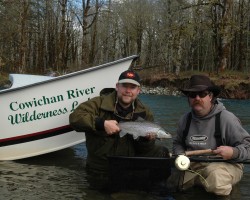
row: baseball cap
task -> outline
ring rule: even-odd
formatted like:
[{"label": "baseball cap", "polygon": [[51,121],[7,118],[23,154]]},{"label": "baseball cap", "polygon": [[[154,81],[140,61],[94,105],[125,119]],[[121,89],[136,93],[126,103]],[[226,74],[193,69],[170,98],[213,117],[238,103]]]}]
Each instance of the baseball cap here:
[{"label": "baseball cap", "polygon": [[131,70],[127,70],[123,72],[122,72],[120,76],[119,75],[118,83],[129,83],[134,84],[138,86],[140,86],[140,79],[139,75],[135,72]]}]

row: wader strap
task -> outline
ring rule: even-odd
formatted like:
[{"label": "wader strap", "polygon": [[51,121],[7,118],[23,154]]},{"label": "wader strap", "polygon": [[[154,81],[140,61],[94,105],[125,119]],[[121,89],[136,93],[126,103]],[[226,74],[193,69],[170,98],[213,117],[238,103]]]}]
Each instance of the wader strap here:
[{"label": "wader strap", "polygon": [[189,112],[187,118],[186,126],[183,132],[182,143],[184,146],[186,150],[186,142],[185,141],[188,134],[192,118],[192,116],[191,112]]},{"label": "wader strap", "polygon": [[[222,143],[221,135],[220,124],[220,118],[221,112],[220,112],[215,115],[215,131],[214,136],[216,140],[216,143],[217,147],[221,145]],[[182,143],[185,149],[186,149],[186,143],[185,141],[188,134],[192,118],[192,115],[190,111],[187,117],[186,127],[185,128],[183,132]]]},{"label": "wader strap", "polygon": [[220,126],[220,118],[221,112],[220,112],[216,114],[215,119],[215,131],[214,136],[216,140],[216,143],[217,147],[221,145],[222,145],[221,133]]}]

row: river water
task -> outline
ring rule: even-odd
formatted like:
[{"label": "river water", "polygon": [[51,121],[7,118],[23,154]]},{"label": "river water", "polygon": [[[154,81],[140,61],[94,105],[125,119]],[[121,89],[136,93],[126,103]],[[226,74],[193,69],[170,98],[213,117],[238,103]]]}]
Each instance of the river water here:
[{"label": "river water", "polygon": [[[41,200],[60,199],[76,200],[80,199],[89,200],[108,200],[112,199],[117,200],[144,200],[167,199],[185,200],[189,199],[196,200],[212,200],[216,197],[207,193],[200,188],[196,188],[183,192],[177,192],[173,193],[169,196],[161,197],[145,191],[126,191],[109,194],[102,193],[94,190],[89,190],[89,185],[86,179],[85,162],[87,152],[84,143],[56,152],[31,158],[15,161],[0,161],[1,168],[0,173],[0,199],[9,200],[22,200],[37,199]],[[189,111],[186,98],[182,97],[154,95],[140,95],[141,100],[149,106],[150,106],[155,116],[155,120],[160,123],[163,127],[174,135],[176,128],[176,123],[181,115],[185,112]],[[250,100],[221,100],[227,108],[238,116],[246,130],[250,133]],[[244,176],[240,183],[235,187],[231,196],[231,200],[243,200],[250,199],[249,187],[250,185],[250,165],[245,165]],[[171,150],[171,139],[166,142]]]}]

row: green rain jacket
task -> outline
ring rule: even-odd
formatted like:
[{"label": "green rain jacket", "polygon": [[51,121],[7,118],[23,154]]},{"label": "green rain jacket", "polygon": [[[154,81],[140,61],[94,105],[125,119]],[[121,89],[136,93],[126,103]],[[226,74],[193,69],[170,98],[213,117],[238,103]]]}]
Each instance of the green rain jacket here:
[{"label": "green rain jacket", "polygon": [[[107,172],[109,164],[108,160],[108,156],[160,156],[158,151],[154,145],[155,141],[150,141],[146,139],[142,138],[134,140],[132,136],[128,134],[121,138],[118,133],[110,136],[104,131],[104,127],[102,128],[98,127],[96,123],[96,119],[109,120],[117,120],[117,118],[114,114],[114,109],[116,98],[116,90],[110,94],[104,95],[99,96],[82,103],[71,113],[69,118],[70,124],[76,131],[81,132],[85,132],[86,138],[86,144],[88,152],[87,159],[87,167],[90,169],[100,171]],[[132,121],[135,120],[139,117],[143,118],[149,121],[153,121],[153,115],[150,110],[137,99],[135,101],[135,109]],[[131,116],[131,113],[127,115]]]}]

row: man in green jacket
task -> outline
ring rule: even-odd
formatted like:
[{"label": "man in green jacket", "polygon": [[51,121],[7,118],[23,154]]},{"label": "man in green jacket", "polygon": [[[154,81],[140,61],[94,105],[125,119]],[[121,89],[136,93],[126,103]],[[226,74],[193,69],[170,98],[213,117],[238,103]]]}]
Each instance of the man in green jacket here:
[{"label": "man in green jacket", "polygon": [[128,70],[120,74],[115,90],[112,93],[96,97],[80,104],[70,115],[70,124],[77,132],[85,132],[86,138],[86,146],[88,151],[87,160],[87,168],[88,172],[99,177],[106,177],[109,169],[108,156],[133,156],[156,157],[161,157],[169,155],[168,149],[160,145],[155,145],[155,136],[149,133],[147,137],[141,137],[135,141],[131,135],[127,134],[123,137],[119,136],[120,129],[118,125],[119,121],[133,121],[139,118],[142,118],[149,121],[153,121],[154,119],[151,111],[137,98],[140,92],[140,78],[136,72]]}]

